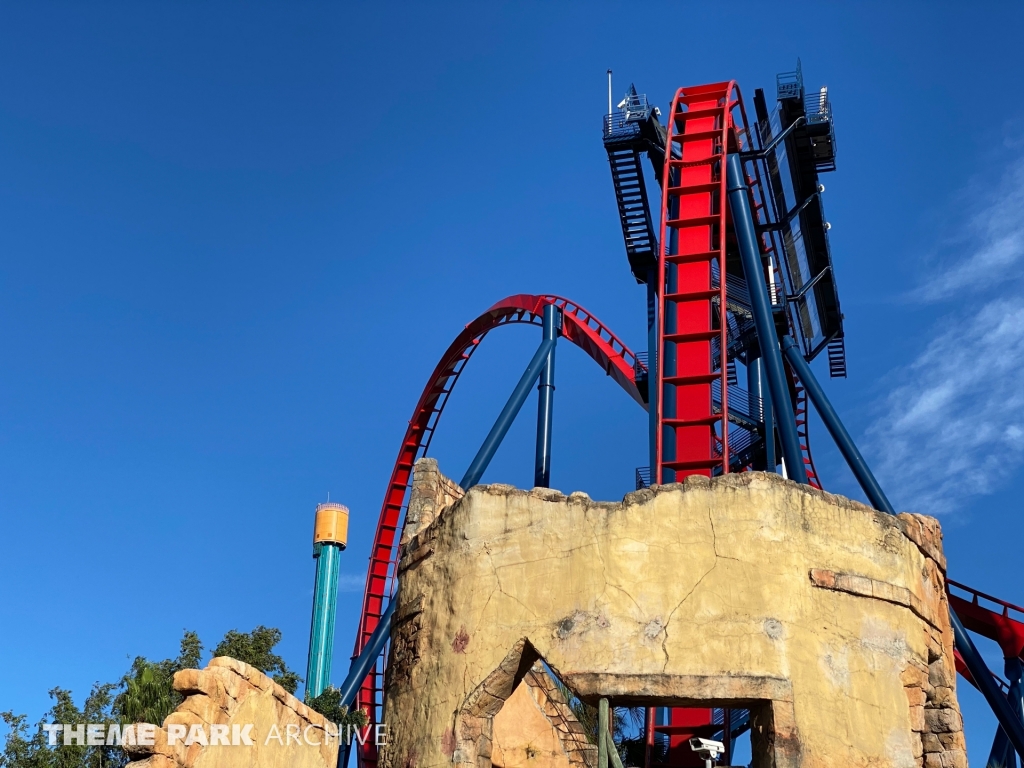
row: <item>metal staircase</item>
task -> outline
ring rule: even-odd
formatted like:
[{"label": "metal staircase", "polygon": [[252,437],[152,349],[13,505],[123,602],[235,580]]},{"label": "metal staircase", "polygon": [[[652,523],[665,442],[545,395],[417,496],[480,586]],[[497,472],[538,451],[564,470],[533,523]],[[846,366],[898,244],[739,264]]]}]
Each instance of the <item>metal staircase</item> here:
[{"label": "metal staircase", "polygon": [[827,350],[830,378],[847,378],[847,368],[844,337],[840,335],[835,337],[828,342]]},{"label": "metal staircase", "polygon": [[657,241],[642,173],[640,151],[628,146],[623,148],[608,147],[608,154],[620,220],[629,262],[634,274],[645,274],[649,266],[656,263]]},{"label": "metal staircase", "polygon": [[617,109],[604,117],[603,140],[610,164],[621,226],[631,270],[638,283],[646,283],[652,270],[656,269],[658,242],[643,175],[641,156],[646,153],[650,159],[656,175],[660,176],[664,153],[664,132],[657,120],[657,110],[649,105],[645,95],[637,93],[633,85]]}]

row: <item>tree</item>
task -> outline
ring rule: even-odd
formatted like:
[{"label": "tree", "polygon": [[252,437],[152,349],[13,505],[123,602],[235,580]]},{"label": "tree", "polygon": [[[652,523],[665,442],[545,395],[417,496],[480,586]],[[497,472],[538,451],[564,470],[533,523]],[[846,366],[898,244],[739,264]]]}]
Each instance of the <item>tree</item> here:
[{"label": "tree", "polygon": [[[48,723],[77,724],[127,724],[145,722],[159,725],[185,698],[172,688],[173,676],[177,671],[201,667],[203,646],[196,632],[184,631],[177,658],[152,661],[141,656],[135,658],[129,670],[118,682],[94,685],[80,710],[75,704],[72,692],[58,687],[48,691],[54,704],[32,730],[29,726],[27,716],[10,711],[0,712],[0,718],[9,728],[0,757],[0,768],[122,768],[128,762],[125,752],[118,746],[65,745],[62,738],[52,747],[42,726]],[[230,630],[213,651],[214,656],[228,655],[271,675],[278,684],[293,694],[301,679],[273,650],[281,638],[280,630],[260,625],[249,633]],[[362,712],[350,713],[338,706],[341,697],[339,693],[332,709],[332,696],[320,697],[316,700],[332,714],[313,708],[342,725],[359,723]]]},{"label": "tree", "polygon": [[166,659],[160,662],[152,662],[140,656],[135,659],[130,670],[121,680],[122,691],[116,698],[113,705],[114,713],[124,724],[141,722],[159,724],[184,700],[183,696],[173,689],[173,676],[177,671],[200,667],[203,646],[196,632],[186,631],[180,643],[180,652],[176,659]]},{"label": "tree", "polygon": [[0,768],[121,768],[128,762],[125,753],[117,746],[89,746],[82,744],[64,744],[62,739],[52,748],[48,743],[48,738],[42,726],[46,723],[89,724],[107,725],[117,722],[112,713],[114,684],[95,684],[81,710],[74,703],[71,692],[58,687],[50,690],[49,694],[54,704],[37,725],[34,733],[29,735],[26,717],[9,711],[0,713],[0,716],[10,729],[5,741],[4,750],[0,757]]},{"label": "tree", "polygon": [[318,696],[312,699],[307,697],[306,704],[342,729],[349,725],[359,728],[364,727],[368,721],[366,714],[361,710],[349,711],[349,708],[341,705],[341,691],[333,686],[329,686]]},{"label": "tree", "polygon": [[282,657],[271,651],[281,639],[281,631],[276,628],[270,628],[260,625],[249,633],[243,633],[233,630],[227,632],[224,638],[213,650],[213,656],[228,656],[248,664],[270,675],[274,681],[290,693],[294,694],[298,684],[302,679],[298,674],[288,669]]}]

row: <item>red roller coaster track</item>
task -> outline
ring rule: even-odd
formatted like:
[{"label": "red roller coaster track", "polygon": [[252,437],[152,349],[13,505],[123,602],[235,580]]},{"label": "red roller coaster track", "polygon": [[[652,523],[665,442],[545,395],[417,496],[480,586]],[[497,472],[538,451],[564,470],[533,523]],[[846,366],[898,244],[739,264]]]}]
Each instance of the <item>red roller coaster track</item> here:
[{"label": "red roller coaster track", "polygon": [[[393,592],[395,570],[399,554],[405,500],[415,461],[426,453],[448,398],[466,364],[485,336],[496,327],[516,323],[541,324],[544,305],[555,304],[563,311],[562,337],[578,346],[592,358],[638,403],[644,403],[635,381],[635,370],[646,368],[622,341],[591,314],[577,304],[559,296],[519,294],[501,300],[468,325],[450,345],[430,376],[411,418],[393,469],[379,518],[369,565],[359,626],[355,646],[355,654],[360,653],[375,629]],[[362,683],[355,706],[365,710],[373,722],[376,717],[377,694],[381,691],[383,659],[377,669]],[[367,744],[360,756],[362,764],[375,763],[376,756]]]}]

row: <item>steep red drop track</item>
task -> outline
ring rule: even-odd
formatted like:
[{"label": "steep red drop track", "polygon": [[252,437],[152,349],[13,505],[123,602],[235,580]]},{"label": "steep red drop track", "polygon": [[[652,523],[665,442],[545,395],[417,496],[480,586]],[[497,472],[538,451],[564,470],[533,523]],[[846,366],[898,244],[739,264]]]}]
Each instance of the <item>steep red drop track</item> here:
[{"label": "steep red drop track", "polygon": [[[644,405],[635,381],[635,370],[644,367],[622,341],[591,314],[577,304],[559,296],[518,294],[501,300],[465,327],[448,348],[432,373],[412,415],[394,466],[384,499],[371,554],[355,648],[356,656],[360,653],[375,629],[393,592],[395,570],[399,554],[405,500],[415,461],[425,455],[449,397],[463,369],[482,340],[494,328],[515,323],[541,325],[544,305],[555,304],[563,311],[562,337],[578,346],[599,364],[635,401]],[[355,707],[366,710],[371,720],[375,721],[384,663],[382,657],[373,673],[367,677],[359,691]],[[361,748],[360,763],[364,765],[376,763],[376,753],[369,744]]]}]

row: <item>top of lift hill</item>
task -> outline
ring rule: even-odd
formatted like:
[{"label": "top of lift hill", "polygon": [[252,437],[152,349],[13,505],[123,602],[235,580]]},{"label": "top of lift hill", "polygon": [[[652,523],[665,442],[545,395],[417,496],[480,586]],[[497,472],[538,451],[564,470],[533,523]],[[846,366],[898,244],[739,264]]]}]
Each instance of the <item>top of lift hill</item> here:
[{"label": "top of lift hill", "polygon": [[[827,88],[806,92],[799,60],[795,71],[780,73],[776,79],[776,104],[770,112],[762,88],[754,91],[756,130],[751,132],[752,151],[764,154],[756,161],[764,164],[764,195],[769,204],[769,223],[763,228],[766,237],[776,238],[777,252],[785,256],[776,266],[788,301],[792,303],[796,329],[806,359],[811,360],[828,347],[831,376],[845,376],[845,351],[843,347],[843,321],[835,279],[821,192],[819,174],[835,170],[836,145],[832,109]],[[632,86],[617,108],[603,118],[604,144],[612,162],[622,228],[631,269],[638,282],[645,283],[649,267],[658,262],[658,241],[639,158],[646,153],[656,179],[660,185],[665,156],[666,129],[659,121],[660,111]]]}]

